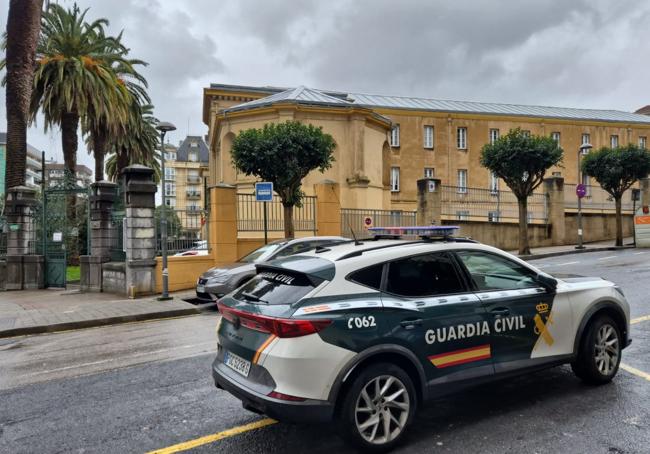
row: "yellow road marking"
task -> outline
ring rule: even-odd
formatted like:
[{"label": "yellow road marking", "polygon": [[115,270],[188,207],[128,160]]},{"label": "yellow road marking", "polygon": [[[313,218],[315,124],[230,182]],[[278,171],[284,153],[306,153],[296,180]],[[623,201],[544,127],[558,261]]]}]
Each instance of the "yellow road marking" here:
[{"label": "yellow road marking", "polygon": [[239,426],[217,433],[167,447],[148,452],[147,454],[171,454],[188,450],[223,439],[238,435],[246,432],[261,428],[277,423],[278,422],[270,418],[266,418],[245,425]]},{"label": "yellow road marking", "polygon": [[620,368],[632,374],[644,379],[648,381],[650,381],[650,374],[647,373],[635,368],[623,363],[620,363]]},{"label": "yellow road marking", "polygon": [[631,324],[635,324],[646,321],[650,321],[650,315],[645,315],[647,316],[643,316],[636,318],[632,319],[630,322]]}]

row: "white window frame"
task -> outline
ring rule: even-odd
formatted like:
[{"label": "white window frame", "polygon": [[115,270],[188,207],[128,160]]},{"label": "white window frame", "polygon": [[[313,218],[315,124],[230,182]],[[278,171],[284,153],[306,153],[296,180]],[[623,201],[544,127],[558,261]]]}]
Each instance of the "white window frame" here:
[{"label": "white window frame", "polygon": [[176,184],[174,183],[166,182],[165,185],[165,196],[168,197],[175,197],[176,195]]},{"label": "white window frame", "polygon": [[489,211],[488,214],[488,222],[491,222],[498,223],[500,219],[500,215],[499,211],[495,211]]},{"label": "white window frame", "polygon": [[617,135],[610,135],[610,148],[618,148],[619,144],[619,136]]},{"label": "white window frame", "polygon": [[[581,140],[581,145],[583,145],[589,143],[590,143],[590,133],[582,133]],[[582,149],[581,152],[584,156],[585,155],[589,153],[589,149]]]},{"label": "white window frame", "polygon": [[166,206],[172,208],[174,208],[176,205],[176,198],[174,197],[167,197],[166,195]]},{"label": "white window frame", "polygon": [[434,178],[435,172],[435,168],[431,167],[425,167],[424,170],[424,178]]},{"label": "white window frame", "polygon": [[426,149],[433,149],[434,147],[434,126],[430,125],[424,125],[423,130],[423,147]]},{"label": "white window frame", "polygon": [[393,166],[395,167],[391,167],[391,177],[390,182],[391,188],[391,192],[399,192],[400,190],[400,167],[399,167]]},{"label": "white window frame", "polygon": [[642,149],[646,149],[647,147],[647,136],[639,136],[638,143],[639,147]]},{"label": "white window frame", "polygon": [[469,220],[470,212],[469,210],[457,210],[456,213],[456,219],[460,221],[465,221]]},{"label": "white window frame", "polygon": [[391,147],[400,147],[400,125],[398,124],[394,124],[391,130]]},{"label": "white window frame", "polygon": [[467,150],[467,127],[457,127],[457,149],[462,150]]},{"label": "white window frame", "polygon": [[493,172],[489,171],[489,188],[491,193],[498,193],[499,189],[499,179],[497,175]]},{"label": "white window frame", "polygon": [[463,193],[463,194],[467,193],[467,186],[468,174],[467,169],[458,169],[457,172],[457,192],[459,193]]},{"label": "white window frame", "polygon": [[168,181],[175,181],[176,174],[175,169],[176,168],[170,167],[166,167],[165,170],[165,180]]},{"label": "white window frame", "polygon": [[492,144],[493,144],[499,139],[500,135],[499,129],[493,128],[489,130],[489,143]]},{"label": "white window frame", "polygon": [[557,131],[555,131],[551,133],[551,136],[552,138],[558,145],[559,146],[561,142],[561,133]]},{"label": "white window frame", "polygon": [[523,133],[524,137],[530,137],[531,133],[531,131],[529,130],[522,130],[522,135]]}]

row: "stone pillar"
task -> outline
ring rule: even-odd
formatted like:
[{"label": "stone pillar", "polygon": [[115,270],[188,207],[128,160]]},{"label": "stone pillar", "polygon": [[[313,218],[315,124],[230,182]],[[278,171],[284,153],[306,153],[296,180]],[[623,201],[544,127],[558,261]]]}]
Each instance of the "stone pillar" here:
[{"label": "stone pillar", "polygon": [[553,245],[561,245],[565,244],[566,238],[565,216],[564,207],[564,178],[554,176],[543,179],[543,183],[544,193],[547,198],[548,222],[550,226],[552,242]]},{"label": "stone pillar", "polygon": [[428,178],[417,180],[417,195],[418,199],[417,212],[417,225],[442,225],[442,198],[441,194],[442,188],[440,179]]},{"label": "stone pillar", "polygon": [[211,247],[211,254],[216,264],[229,263],[234,262],[238,259],[237,242],[237,190],[235,186],[224,184],[218,184],[210,188],[210,198],[209,243]]},{"label": "stone pillar", "polygon": [[[342,234],[341,217],[340,190],[339,184],[330,180],[325,180],[314,185],[314,192],[316,196],[316,210],[317,234],[320,236],[337,236]],[[343,232],[347,235],[351,234],[348,232]]]},{"label": "stone pillar", "polygon": [[8,229],[7,238],[6,279],[5,289],[10,290],[21,290],[25,288],[40,288],[44,287],[43,276],[43,257],[29,259],[27,269],[29,276],[25,272],[25,257],[34,251],[38,239],[35,228],[36,214],[35,209],[38,203],[36,198],[37,190],[23,186],[18,186],[8,189],[6,206],[5,211]]},{"label": "stone pillar", "polygon": [[113,225],[111,217],[113,206],[116,200],[118,184],[106,181],[91,183],[90,208],[90,242],[91,246],[90,255],[80,256],[80,285],[81,291],[102,292],[102,264],[109,261],[111,247],[115,244],[118,233]]},{"label": "stone pillar", "polygon": [[124,238],[126,253],[125,281],[126,287],[124,292],[131,296],[151,294],[155,292],[156,243],[154,214],[155,210],[155,195],[157,187],[153,180],[153,169],[140,165],[132,165],[124,169],[122,173],[123,185],[125,189],[126,225]]},{"label": "stone pillar", "polygon": [[644,178],[640,180],[641,199],[640,204],[642,206],[650,206],[650,178]]}]

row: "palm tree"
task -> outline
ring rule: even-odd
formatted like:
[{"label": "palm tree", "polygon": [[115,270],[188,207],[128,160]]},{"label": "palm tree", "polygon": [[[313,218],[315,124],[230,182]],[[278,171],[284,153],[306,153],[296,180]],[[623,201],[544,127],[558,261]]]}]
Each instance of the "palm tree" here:
[{"label": "palm tree", "polygon": [[62,143],[66,172],[70,175],[75,175],[78,148],[77,135],[80,119],[90,113],[97,117],[108,116],[111,107],[125,100],[125,91],[116,89],[117,79],[110,66],[117,59],[123,57],[119,50],[121,45],[116,39],[105,35],[104,28],[109,22],[105,19],[99,19],[91,23],[85,21],[87,9],[82,12],[76,4],[68,10],[52,2],[43,15],[42,29],[37,48],[37,67],[34,74],[33,89],[30,107],[32,122],[39,110],[44,114],[45,130],[60,124],[62,136]]},{"label": "palm tree", "polygon": [[43,0],[10,0],[6,35],[2,46],[6,51],[6,60],[0,61],[0,70],[6,67],[7,73],[2,85],[6,84],[7,140],[7,146],[6,186],[9,188],[25,184],[26,151],[27,141],[27,127],[30,116],[29,109],[34,69],[35,53],[37,45],[40,27],[42,4]]}]

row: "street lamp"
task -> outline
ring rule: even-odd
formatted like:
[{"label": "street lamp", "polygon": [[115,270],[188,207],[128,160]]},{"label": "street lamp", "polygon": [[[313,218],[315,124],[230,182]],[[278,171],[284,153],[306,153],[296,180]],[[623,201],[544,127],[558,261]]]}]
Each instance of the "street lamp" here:
[{"label": "street lamp", "polygon": [[578,200],[578,243],[575,249],[584,249],[583,241],[582,217],[581,213],[582,203],[581,204],[582,197],[584,197],[586,188],[583,187],[581,175],[581,169],[580,162],[582,154],[594,147],[588,142],[582,144],[578,150],[577,165],[577,176],[578,182],[576,186],[576,193]]},{"label": "street lamp", "polygon": [[161,250],[162,254],[162,295],[158,300],[166,300],[170,299],[168,289],[168,278],[167,253],[167,227],[166,208],[165,185],[165,166],[164,143],[165,133],[176,130],[176,128],[172,123],[160,121],[155,128],[160,131],[161,137],[160,141],[161,161],[161,185],[162,191],[161,224],[161,240],[162,246]]}]

